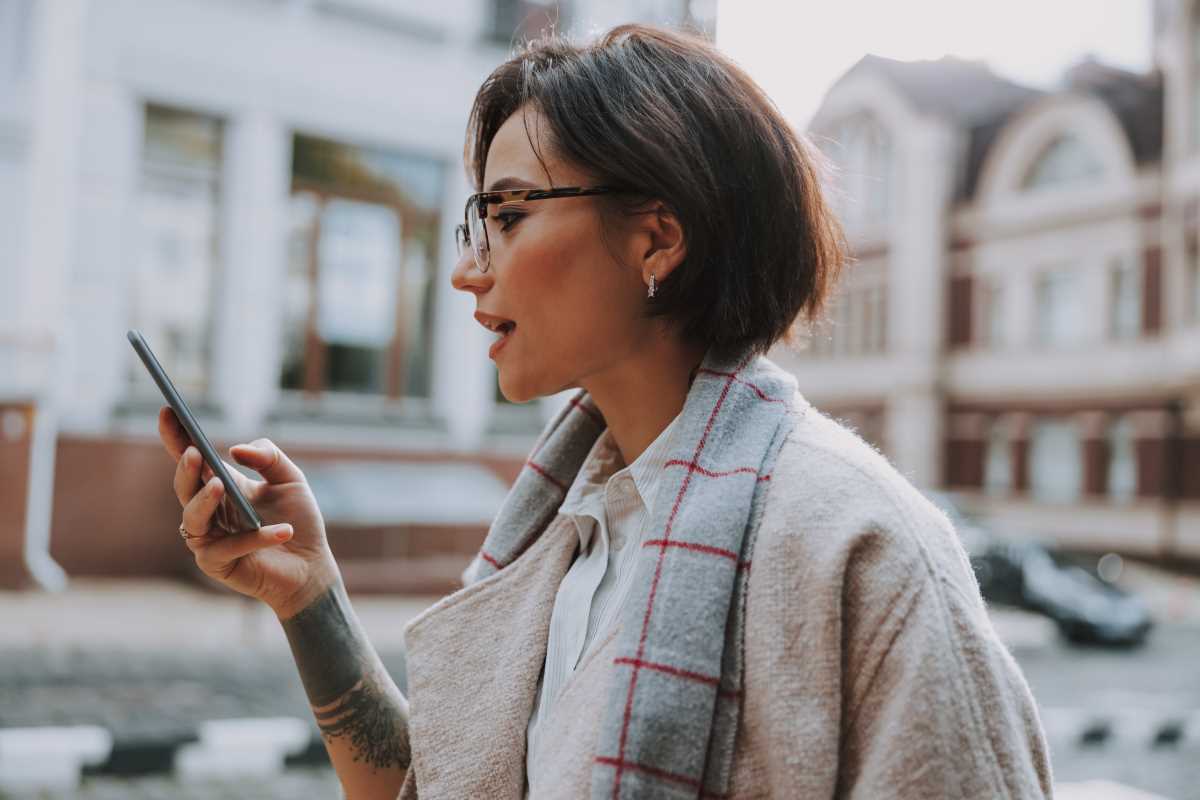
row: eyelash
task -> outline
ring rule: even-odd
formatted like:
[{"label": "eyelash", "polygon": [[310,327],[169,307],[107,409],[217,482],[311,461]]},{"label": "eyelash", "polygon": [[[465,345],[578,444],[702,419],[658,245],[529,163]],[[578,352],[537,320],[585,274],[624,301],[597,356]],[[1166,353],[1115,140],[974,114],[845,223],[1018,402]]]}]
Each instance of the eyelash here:
[{"label": "eyelash", "polygon": [[510,211],[504,211],[497,214],[493,217],[502,223],[501,232],[507,232],[525,215]]}]

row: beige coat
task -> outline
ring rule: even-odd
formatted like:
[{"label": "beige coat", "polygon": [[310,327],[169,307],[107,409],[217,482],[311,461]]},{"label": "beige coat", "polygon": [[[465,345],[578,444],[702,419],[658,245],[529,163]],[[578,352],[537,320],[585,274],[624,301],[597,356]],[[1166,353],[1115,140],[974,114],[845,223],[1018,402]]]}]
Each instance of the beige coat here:
[{"label": "beige coat", "polygon": [[[752,560],[746,610],[744,707],[736,737],[732,798],[1030,798],[1051,796],[1051,770],[1035,704],[1023,676],[990,624],[968,561],[947,518],[855,434],[812,409],[798,420],[777,461]],[[413,763],[400,797],[508,800],[524,793],[526,728],[545,654],[549,620],[557,588],[573,557],[577,538],[568,519],[559,516],[521,558],[499,572],[446,598],[410,623],[407,634]],[[616,628],[602,634],[571,676],[545,724],[534,798],[584,798],[590,794],[592,757],[612,670]]]}]

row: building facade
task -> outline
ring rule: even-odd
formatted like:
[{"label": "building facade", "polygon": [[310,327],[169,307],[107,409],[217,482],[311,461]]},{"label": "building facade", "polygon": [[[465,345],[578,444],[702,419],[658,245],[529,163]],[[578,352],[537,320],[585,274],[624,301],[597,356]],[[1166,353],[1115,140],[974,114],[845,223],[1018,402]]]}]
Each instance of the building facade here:
[{"label": "building facade", "polygon": [[140,328],[217,443],[272,437],[310,468],[333,538],[364,584],[389,588],[387,574],[440,581],[461,567],[459,552],[472,549],[553,403],[513,407],[499,398],[485,330],[473,322],[471,298],[450,291],[455,226],[470,188],[461,165],[468,105],[482,79],[519,41],[549,27],[581,35],[630,20],[691,25],[712,34],[715,4],[664,0],[537,2],[530,0],[450,0],[433,5],[407,0],[0,0],[0,510],[0,582],[60,586],[69,574],[163,574],[186,570],[189,559],[173,536],[179,510],[170,488],[171,464],[156,441],[155,414],[162,401],[124,339],[127,328]]},{"label": "building facade", "polygon": [[1039,535],[1071,547],[1195,561],[1200,553],[1200,3],[1162,0],[1155,5],[1155,70],[1137,75],[1086,59],[1067,71],[1058,89],[1040,91],[1006,81],[978,63],[948,58],[930,62],[899,62],[868,55],[832,86],[809,129],[834,167],[832,183],[855,258],[827,323],[814,329],[803,348],[777,351],[812,400],[857,428],[920,486],[953,488],[1004,531]]}]

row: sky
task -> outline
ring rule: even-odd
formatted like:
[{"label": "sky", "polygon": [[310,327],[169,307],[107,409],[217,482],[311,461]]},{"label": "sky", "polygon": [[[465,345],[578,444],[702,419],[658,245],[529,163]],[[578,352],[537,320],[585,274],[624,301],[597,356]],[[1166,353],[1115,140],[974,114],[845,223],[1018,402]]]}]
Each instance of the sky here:
[{"label": "sky", "polygon": [[717,44],[749,71],[793,123],[804,128],[832,83],[866,53],[904,60],[936,59],[947,54],[986,61],[997,73],[1015,81],[1042,88],[1053,87],[1064,69],[1089,53],[1115,66],[1142,71],[1152,67],[1151,0],[822,0],[718,0]]}]

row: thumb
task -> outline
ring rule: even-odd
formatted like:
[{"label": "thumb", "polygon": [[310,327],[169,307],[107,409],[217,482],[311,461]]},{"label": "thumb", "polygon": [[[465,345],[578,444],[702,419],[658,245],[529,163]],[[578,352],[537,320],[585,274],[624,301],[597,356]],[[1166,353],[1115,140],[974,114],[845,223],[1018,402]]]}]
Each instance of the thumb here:
[{"label": "thumb", "polygon": [[223,537],[219,537],[204,547],[201,560],[206,564],[215,568],[229,563],[258,550],[277,545],[290,540],[294,532],[293,526],[287,522],[263,527],[255,531],[250,531]]},{"label": "thumb", "polygon": [[262,437],[249,444],[238,444],[230,448],[230,454],[239,463],[256,471],[269,483],[278,484],[305,481],[303,473],[271,440]]}]

